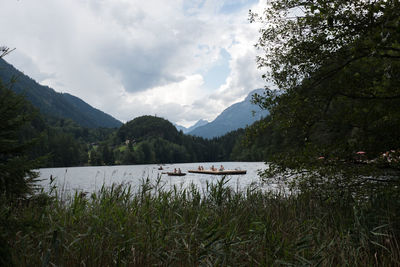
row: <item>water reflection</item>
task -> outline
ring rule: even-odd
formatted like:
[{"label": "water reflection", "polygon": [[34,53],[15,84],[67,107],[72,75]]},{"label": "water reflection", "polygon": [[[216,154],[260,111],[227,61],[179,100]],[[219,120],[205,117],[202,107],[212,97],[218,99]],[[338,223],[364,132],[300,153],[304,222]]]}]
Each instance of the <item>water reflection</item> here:
[{"label": "water reflection", "polygon": [[[201,190],[205,190],[207,183],[215,183],[222,176],[214,175],[187,173],[191,169],[196,169],[201,164],[205,169],[209,169],[213,165],[215,166],[224,165],[225,169],[234,169],[239,168],[247,171],[246,175],[227,175],[228,181],[226,185],[235,190],[242,190],[252,184],[261,187],[265,186],[261,182],[257,172],[268,167],[262,162],[211,162],[209,163],[191,163],[169,164],[163,165],[163,170],[159,170],[159,165],[153,164],[145,165],[107,166],[83,167],[59,168],[49,168],[39,169],[40,175],[40,185],[49,191],[50,176],[55,177],[56,186],[65,193],[70,193],[76,191],[92,192],[97,191],[104,185],[109,186],[114,183],[119,184],[123,183],[131,185],[133,190],[138,190],[143,181],[148,178],[151,183],[155,183],[158,178],[164,187],[168,189],[174,186],[181,188],[188,188],[192,183]],[[176,167],[188,174],[185,176],[169,176],[164,172],[173,171]],[[278,186],[276,185],[267,185],[270,189]]]}]

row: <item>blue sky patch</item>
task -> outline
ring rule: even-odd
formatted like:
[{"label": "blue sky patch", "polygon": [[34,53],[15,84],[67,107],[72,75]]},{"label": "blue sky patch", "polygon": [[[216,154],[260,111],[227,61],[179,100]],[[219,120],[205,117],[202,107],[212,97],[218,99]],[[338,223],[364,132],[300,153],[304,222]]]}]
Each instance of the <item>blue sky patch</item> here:
[{"label": "blue sky patch", "polygon": [[224,84],[227,77],[229,76],[230,72],[229,62],[231,58],[229,53],[224,49],[220,49],[220,57],[203,75],[205,83],[203,86],[209,90],[214,90],[218,88],[223,84]]},{"label": "blue sky patch", "polygon": [[243,8],[245,7],[248,8],[249,6],[258,2],[258,0],[232,0],[228,1],[225,1],[221,9],[220,8],[220,13],[228,14],[233,13],[239,11]]}]

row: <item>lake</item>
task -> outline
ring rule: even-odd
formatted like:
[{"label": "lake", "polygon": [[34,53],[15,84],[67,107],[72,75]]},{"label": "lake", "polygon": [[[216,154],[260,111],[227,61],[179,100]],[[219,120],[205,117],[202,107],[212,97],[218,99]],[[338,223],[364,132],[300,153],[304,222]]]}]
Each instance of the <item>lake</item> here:
[{"label": "lake", "polygon": [[[259,170],[263,170],[267,168],[266,164],[262,162],[213,162],[209,163],[187,163],[167,164],[163,165],[163,170],[158,170],[159,164],[106,166],[47,168],[39,169],[40,185],[48,191],[50,182],[50,176],[54,177],[57,185],[58,189],[68,193],[75,192],[76,190],[86,192],[93,192],[100,189],[102,185],[109,186],[114,183],[119,184],[123,183],[130,184],[136,191],[142,183],[144,179],[149,178],[150,182],[154,183],[159,176],[165,188],[168,189],[175,185],[179,187],[185,188],[193,183],[200,189],[204,189],[207,183],[214,183],[223,176],[217,175],[213,175],[188,173],[186,172],[191,169],[196,169],[201,164],[205,169],[209,169],[213,164],[217,169],[222,164],[227,169],[237,169],[247,170],[246,175],[227,175],[228,180],[227,185],[236,190],[241,190],[247,187],[253,183],[260,187],[267,187],[260,180],[258,173]],[[180,168],[182,172],[187,173],[187,176],[169,176],[161,172],[172,172],[175,168]],[[279,185],[269,184],[267,188],[274,189]]]}]

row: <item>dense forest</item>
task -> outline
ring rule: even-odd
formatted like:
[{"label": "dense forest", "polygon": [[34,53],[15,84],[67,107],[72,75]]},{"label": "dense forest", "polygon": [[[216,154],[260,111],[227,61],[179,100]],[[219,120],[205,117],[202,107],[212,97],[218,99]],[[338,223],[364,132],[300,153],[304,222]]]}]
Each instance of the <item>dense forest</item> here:
[{"label": "dense forest", "polygon": [[[152,116],[143,116],[126,123],[119,128],[90,128],[82,126],[70,119],[56,117],[41,113],[27,100],[23,100],[25,108],[32,112],[32,120],[24,125],[20,134],[20,142],[28,142],[35,140],[34,144],[30,150],[29,155],[31,159],[41,158],[39,167],[66,167],[71,166],[131,164],[194,162],[242,160],[257,160],[256,158],[242,156],[240,148],[243,144],[244,128],[229,133],[222,137],[215,138],[211,140],[184,134],[176,129],[174,125],[165,119]],[[8,98],[17,96],[3,84],[3,90],[7,91]]]}]

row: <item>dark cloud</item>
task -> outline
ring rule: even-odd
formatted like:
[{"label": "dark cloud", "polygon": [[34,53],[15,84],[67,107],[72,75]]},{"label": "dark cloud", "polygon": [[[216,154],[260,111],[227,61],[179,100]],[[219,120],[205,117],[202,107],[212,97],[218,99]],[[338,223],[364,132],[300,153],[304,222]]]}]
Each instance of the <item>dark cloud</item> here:
[{"label": "dark cloud", "polygon": [[[33,0],[29,1],[5,1],[0,9],[0,35],[4,45],[16,47],[19,52],[10,58],[10,62],[39,82],[43,81],[58,91],[70,92],[98,108],[124,121],[145,114],[160,114],[173,121],[196,121],[201,118],[210,120],[231,103],[255,88],[260,87],[255,62],[254,45],[258,31],[249,28],[247,20],[248,0],[235,0],[234,6],[227,0],[220,1],[202,0],[167,1],[153,0],[140,1],[96,0]],[[215,72],[214,66],[219,63],[221,49],[226,50],[229,56],[222,59],[226,70],[230,70],[223,84],[218,88],[211,88],[207,75],[207,70]]]},{"label": "dark cloud", "polygon": [[173,56],[170,52],[174,49],[166,49],[162,45],[161,47],[148,51],[141,49],[129,49],[124,48],[114,51],[106,57],[104,57],[102,65],[119,79],[127,91],[132,93],[137,92],[144,91],[150,88],[161,86],[171,83],[183,81],[184,77],[175,75],[173,69],[169,68],[168,62],[170,57]]}]

